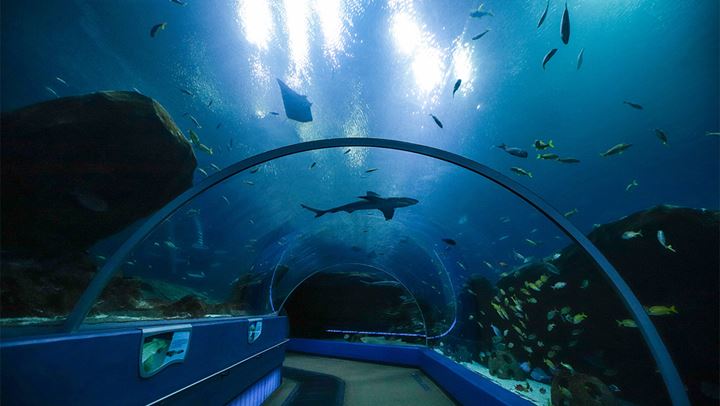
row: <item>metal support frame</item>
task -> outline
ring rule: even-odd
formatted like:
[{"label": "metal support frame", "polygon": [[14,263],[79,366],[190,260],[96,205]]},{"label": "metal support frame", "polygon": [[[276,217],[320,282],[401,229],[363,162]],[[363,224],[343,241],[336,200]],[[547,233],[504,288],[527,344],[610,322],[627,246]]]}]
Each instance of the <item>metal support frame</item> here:
[{"label": "metal support frame", "polygon": [[438,159],[461,167],[482,176],[512,193],[536,209],[557,226],[573,241],[579,245],[596,263],[606,278],[613,287],[636,322],[645,342],[648,346],[666,385],[672,403],[677,406],[684,406],[690,404],[679,374],[664,344],[641,304],[617,271],[584,234],[579,231],[573,224],[548,203],[532,191],[506,176],[475,161],[447,151],[427,146],[402,141],[377,138],[333,138],[299,143],[270,150],[242,160],[214,174],[180,195],[161,209],[149,217],[108,260],[88,286],[64,324],[64,331],[73,332],[77,330],[102,291],[133,248],[183,205],[212,187],[241,172],[266,162],[290,155],[315,150],[343,147],[359,147],[378,148],[403,151]]}]

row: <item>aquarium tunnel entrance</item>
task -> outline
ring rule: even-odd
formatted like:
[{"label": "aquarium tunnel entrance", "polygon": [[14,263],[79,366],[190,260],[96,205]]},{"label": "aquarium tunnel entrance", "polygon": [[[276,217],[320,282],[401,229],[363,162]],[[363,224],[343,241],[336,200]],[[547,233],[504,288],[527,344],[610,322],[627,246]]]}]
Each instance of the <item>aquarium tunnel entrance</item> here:
[{"label": "aquarium tunnel entrance", "polygon": [[[593,260],[606,281],[620,297],[628,313],[636,323],[664,381],[671,399],[675,405],[689,404],[677,371],[663,343],[645,311],[628,286],[609,262],[589,240],[562,215],[536,194],[509,178],[483,165],[464,157],[440,149],[394,140],[370,138],[339,138],[304,142],[265,152],[243,160],[219,171],[185,192],[154,214],[131,235],[107,261],[84,292],[64,324],[65,332],[75,332],[82,328],[84,321],[105,288],[127,260],[128,255],[152,233],[160,228],[166,220],[191,201],[236,175],[282,157],[288,157],[304,152],[346,147],[356,147],[400,151],[431,158],[463,168],[495,184],[516,196],[533,208],[543,217],[553,224]],[[271,289],[270,278],[278,264],[276,257],[274,262],[270,260],[253,266],[254,271],[263,277],[256,281],[249,277],[248,281],[265,287],[268,293]],[[453,327],[456,321],[453,317],[444,321]],[[437,267],[449,267],[450,263],[435,263]],[[424,328],[428,329],[426,336],[432,334],[429,323]],[[447,245],[454,245],[454,240],[446,239]],[[268,306],[266,314],[272,314],[272,306]],[[436,288],[442,298],[442,288]],[[272,297],[264,303],[272,304]],[[239,295],[247,295],[243,290]],[[464,268],[459,261],[457,266]],[[445,304],[454,303],[452,299]],[[437,271],[441,277],[443,271]],[[393,216],[386,214],[386,219]]]},{"label": "aquarium tunnel entrance", "polygon": [[375,266],[358,263],[345,263],[334,265],[312,272],[295,285],[283,299],[277,310],[280,314],[287,314],[290,327],[290,337],[325,339],[341,339],[351,342],[372,342],[372,338],[390,338],[402,343],[427,344],[427,328],[423,310],[419,302],[410,289],[391,273]]}]

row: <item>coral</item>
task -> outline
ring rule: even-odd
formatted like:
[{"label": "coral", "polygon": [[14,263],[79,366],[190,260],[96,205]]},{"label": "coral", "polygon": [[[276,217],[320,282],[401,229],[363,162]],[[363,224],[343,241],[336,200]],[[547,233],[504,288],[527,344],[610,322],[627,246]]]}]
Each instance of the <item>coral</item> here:
[{"label": "coral", "polygon": [[502,379],[507,379],[522,380],[526,378],[526,374],[519,366],[519,364],[513,355],[509,352],[498,350],[492,352],[489,359],[489,373]]},{"label": "coral", "polygon": [[553,379],[551,389],[551,401],[553,406],[562,406],[566,405],[581,406],[614,406],[618,404],[614,396],[607,386],[599,379],[593,376],[582,374],[576,374],[560,373]]}]

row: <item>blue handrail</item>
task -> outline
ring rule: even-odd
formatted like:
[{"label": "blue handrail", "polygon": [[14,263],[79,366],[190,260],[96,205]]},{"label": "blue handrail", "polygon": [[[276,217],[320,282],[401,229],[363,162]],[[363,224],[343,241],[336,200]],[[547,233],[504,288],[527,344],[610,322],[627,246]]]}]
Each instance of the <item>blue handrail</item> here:
[{"label": "blue handrail", "polygon": [[685,406],[690,404],[679,374],[661,338],[641,304],[630,288],[615,269],[585,235],[548,203],[532,191],[504,175],[475,161],[447,151],[427,146],[402,141],[377,138],[334,138],[299,143],[264,152],[240,161],[207,178],[192,188],[183,193],[147,219],[145,223],[111,256],[92,281],[77,303],[64,324],[64,331],[69,332],[76,331],[105,287],[133,248],[183,205],[217,184],[245,170],[281,157],[314,150],[343,147],[369,147],[405,151],[433,158],[460,166],[486,178],[514,194],[532,206],[563,231],[569,238],[580,246],[597,264],[607,279],[619,295],[625,306],[634,319],[655,361],[664,381],[673,405],[678,406]]}]

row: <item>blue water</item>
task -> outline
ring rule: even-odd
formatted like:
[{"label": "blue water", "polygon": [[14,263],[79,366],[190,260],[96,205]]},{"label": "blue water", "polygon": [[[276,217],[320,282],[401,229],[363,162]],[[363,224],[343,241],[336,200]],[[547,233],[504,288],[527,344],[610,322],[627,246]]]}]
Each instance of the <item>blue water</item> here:
[{"label": "blue water", "polygon": [[[161,102],[185,133],[194,125],[183,113],[192,114],[204,127],[196,130],[204,143],[216,151],[212,156],[197,150],[198,166],[212,174],[211,164],[224,167],[256,153],[302,141],[335,137],[381,137],[426,144],[472,158],[509,176],[539,194],[562,213],[578,209],[571,221],[586,233],[594,226],[661,203],[717,210],[720,206],[720,139],[704,133],[720,131],[719,12],[718,1],[674,2],[663,0],[573,0],[568,3],[572,30],[569,45],[560,42],[561,1],[552,1],[545,23],[536,28],[545,1],[485,1],[485,7],[495,15],[472,20],[467,14],[478,2],[456,1],[246,1],[188,1],[185,7],[166,1],[88,1],[2,2],[2,62],[0,96],[3,112],[55,97],[46,87],[63,97],[103,90],[137,90]],[[134,259],[153,266],[156,278],[169,268],[176,279],[225,295],[238,269],[270,275],[279,262],[306,272],[346,259],[390,269],[421,296],[439,295],[435,308],[442,314],[432,333],[440,333],[454,325],[452,310],[467,268],[494,281],[500,277],[500,262],[519,265],[515,251],[527,257],[545,257],[568,245],[568,240],[531,209],[497,187],[448,165],[400,152],[313,152],[265,166],[255,175],[246,174],[189,205],[201,211],[200,226],[182,211],[147,240]],[[325,209],[347,203],[366,191],[420,199],[418,206],[400,209],[389,223],[375,213],[336,214],[316,219],[298,203]],[[314,122],[302,124],[285,119],[277,77],[311,100]],[[553,140],[557,154],[582,160],[577,165],[535,159],[535,139]],[[502,143],[529,151],[528,159],[514,157],[494,147]],[[598,154],[621,142],[634,145],[622,154],[603,158]],[[151,244],[172,241],[181,249],[168,257]],[[509,169],[515,165],[533,173],[532,178],[516,176]],[[552,48],[560,49],[543,71],[542,58]],[[662,145],[654,133],[657,127],[669,136],[669,145]],[[97,252],[109,255],[125,233]],[[168,26],[151,39],[150,27],[165,21]],[[200,269],[207,271],[203,280],[187,280]],[[277,303],[264,301],[258,312],[270,311]],[[457,239],[457,247],[446,247],[440,238]],[[582,48],[585,62],[578,71],[575,63]],[[640,111],[623,104],[625,100],[643,105]],[[485,37],[473,42],[471,37],[490,28]],[[437,116],[445,126],[438,129],[429,114]],[[452,88],[458,78],[463,83],[453,98]],[[640,186],[630,191],[624,189],[635,179]],[[536,247],[525,242],[526,238],[542,243]],[[205,178],[197,171],[195,183]]]},{"label": "blue water", "polygon": [[[108,89],[138,89],[162,103],[183,128],[192,124],[180,115],[189,110],[203,125],[202,140],[217,149],[233,137],[236,148],[230,153],[210,157],[198,152],[201,166],[211,161],[221,166],[261,151],[301,140],[353,135],[395,138],[440,147],[472,158],[508,174],[510,165],[533,171],[533,179],[518,179],[564,212],[577,207],[580,213],[572,220],[583,229],[659,203],[716,208],[719,200],[719,139],[703,135],[707,131],[718,131],[718,2],[670,3],[663,1],[574,1],[569,4],[573,34],[567,47],[559,41],[560,2],[553,2],[542,28],[536,29],[543,2],[485,2],[496,16],[470,20],[468,2],[402,2],[394,6],[384,2],[343,2],[339,24],[341,49],[329,53],[316,3],[305,6],[306,22],[290,44],[284,4],[276,1],[269,9],[273,23],[261,48],[248,41],[237,2],[190,2],[184,8],[169,2],[46,1],[40,8],[21,1],[3,3],[2,108],[6,111],[53,97],[44,88],[48,85],[62,96]],[[405,14],[423,32],[417,49],[432,48],[439,52],[426,60],[439,65],[439,78],[419,79],[413,73],[414,56],[402,53],[392,34],[393,18]],[[275,76],[290,82],[313,102],[315,122],[298,126],[271,116],[258,119],[256,112],[283,111]],[[561,155],[580,158],[580,165],[563,165],[534,159],[531,143],[536,139],[552,139]],[[470,54],[466,77],[458,77],[453,68],[453,52],[464,45]],[[521,160],[491,147],[502,142],[530,150],[530,158]],[[597,154],[622,141],[634,146],[621,156],[602,158]],[[293,47],[302,50],[303,33],[307,40],[306,62],[292,62]],[[153,39],[148,35],[151,25],[168,21],[168,28]],[[560,49],[543,72],[540,62],[550,47]],[[669,135],[669,146],[663,146],[653,133],[659,127]],[[584,66],[576,72],[575,60],[580,49],[585,48]],[[646,108],[638,112],[621,103],[624,99],[640,103]],[[465,82],[453,100],[450,92],[457,77]],[[635,178],[641,186],[629,194],[623,188]],[[428,114],[436,114],[446,127],[437,129]],[[177,91],[180,86],[196,93],[191,99]],[[487,29],[492,31],[476,42],[469,38]],[[67,87],[53,79],[58,75],[68,83]],[[253,63],[260,67],[261,74],[253,74]]]}]

